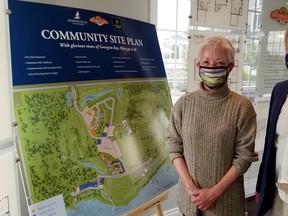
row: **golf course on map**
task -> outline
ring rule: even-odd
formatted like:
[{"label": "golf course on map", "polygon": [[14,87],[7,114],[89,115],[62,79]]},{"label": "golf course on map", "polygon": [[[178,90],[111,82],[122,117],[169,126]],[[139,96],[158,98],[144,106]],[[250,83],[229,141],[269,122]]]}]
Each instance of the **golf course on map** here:
[{"label": "golf course on map", "polygon": [[[96,200],[105,205],[117,207],[126,206],[137,197],[141,189],[146,186],[165,163],[169,170],[172,166],[165,150],[165,134],[171,108],[171,101],[166,81],[160,80],[146,81],[129,81],[113,83],[88,83],[66,84],[54,86],[35,86],[14,90],[14,98],[15,114],[18,124],[19,141],[18,150],[23,158],[21,166],[25,181],[26,190],[31,197],[32,202],[36,203],[57,195],[62,194],[67,209],[73,210],[81,202]],[[150,196],[150,199],[172,185],[161,186],[161,182],[157,182],[160,189]],[[178,181],[176,177],[172,182]]]}]

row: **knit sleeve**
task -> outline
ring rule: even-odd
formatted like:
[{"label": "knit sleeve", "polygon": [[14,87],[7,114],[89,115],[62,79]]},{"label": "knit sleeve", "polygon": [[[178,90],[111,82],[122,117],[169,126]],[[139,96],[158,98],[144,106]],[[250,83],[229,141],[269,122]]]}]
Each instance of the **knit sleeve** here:
[{"label": "knit sleeve", "polygon": [[182,132],[182,111],[181,109],[183,105],[183,98],[182,96],[175,104],[172,110],[170,119],[167,131],[166,148],[169,154],[171,161],[178,157],[183,157],[183,151]]},{"label": "knit sleeve", "polygon": [[244,174],[248,169],[250,167],[251,163],[257,161],[258,159],[258,153],[254,151],[255,147],[256,129],[257,126],[256,121],[256,113],[252,104],[247,98],[246,100],[244,100],[241,106],[241,110],[240,117],[237,124],[237,132],[235,152],[235,157],[233,160],[233,164],[240,175]]}]

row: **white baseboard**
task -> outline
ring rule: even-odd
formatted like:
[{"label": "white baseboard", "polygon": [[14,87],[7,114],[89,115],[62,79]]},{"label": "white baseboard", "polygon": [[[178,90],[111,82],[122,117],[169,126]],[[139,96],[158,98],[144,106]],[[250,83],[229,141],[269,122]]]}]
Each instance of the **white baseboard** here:
[{"label": "white baseboard", "polygon": [[252,179],[254,180],[245,181],[244,185],[245,189],[245,194],[246,198],[251,196],[255,195],[256,187],[257,179]]}]

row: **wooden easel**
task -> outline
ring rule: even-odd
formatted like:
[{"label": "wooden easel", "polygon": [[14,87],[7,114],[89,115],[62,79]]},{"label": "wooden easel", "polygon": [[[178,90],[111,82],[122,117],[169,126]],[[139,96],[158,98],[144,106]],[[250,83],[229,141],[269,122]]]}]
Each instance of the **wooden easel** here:
[{"label": "wooden easel", "polygon": [[161,206],[161,202],[162,202],[168,198],[168,191],[165,192],[159,195],[142,205],[128,213],[124,216],[138,216],[140,215],[146,211],[150,209],[155,207],[157,212],[157,216],[164,216]]}]

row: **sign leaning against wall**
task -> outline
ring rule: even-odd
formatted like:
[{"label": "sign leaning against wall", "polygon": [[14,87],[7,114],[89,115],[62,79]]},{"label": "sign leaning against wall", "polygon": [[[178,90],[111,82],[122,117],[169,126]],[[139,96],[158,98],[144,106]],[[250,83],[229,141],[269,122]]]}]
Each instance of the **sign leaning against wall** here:
[{"label": "sign leaning against wall", "polygon": [[178,177],[164,148],[166,128],[170,114],[171,100],[156,33],[154,25],[118,16],[94,11],[13,0],[9,0],[9,8],[12,12],[9,18],[11,47],[14,111],[17,122],[18,152],[31,215],[75,215],[79,216],[102,215],[123,215],[165,191],[177,183]]}]

